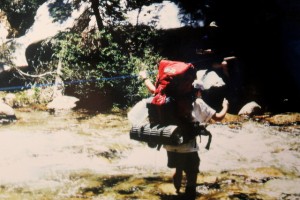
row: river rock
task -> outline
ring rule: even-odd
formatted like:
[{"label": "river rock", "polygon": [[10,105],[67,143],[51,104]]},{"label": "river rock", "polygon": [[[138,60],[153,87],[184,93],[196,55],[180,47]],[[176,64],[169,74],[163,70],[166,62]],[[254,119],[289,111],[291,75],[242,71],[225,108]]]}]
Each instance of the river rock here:
[{"label": "river rock", "polygon": [[5,104],[6,104],[12,107],[15,105],[16,99],[16,95],[12,93],[8,93],[8,95],[7,93],[3,99]]},{"label": "river rock", "polygon": [[48,102],[47,108],[50,110],[68,110],[72,109],[76,107],[76,102],[80,100],[79,99],[75,97],[69,96],[65,96],[59,96],[55,98],[49,103]]},{"label": "river rock", "polygon": [[16,117],[14,109],[5,103],[4,102],[0,102],[0,123],[3,123],[4,122],[16,120]]},{"label": "river rock", "polygon": [[251,102],[250,102],[243,106],[239,112],[238,111],[238,115],[247,115],[249,116],[257,114],[261,112],[261,106],[259,105],[254,101],[253,101]]}]

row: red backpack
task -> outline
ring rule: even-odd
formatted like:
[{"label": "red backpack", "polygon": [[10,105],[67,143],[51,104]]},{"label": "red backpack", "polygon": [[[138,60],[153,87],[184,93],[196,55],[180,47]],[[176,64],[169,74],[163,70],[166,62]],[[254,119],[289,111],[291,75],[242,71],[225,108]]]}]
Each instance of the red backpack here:
[{"label": "red backpack", "polygon": [[209,149],[211,137],[210,133],[205,128],[198,123],[193,122],[192,117],[193,102],[194,102],[193,88],[192,84],[196,77],[196,70],[192,64],[177,61],[163,60],[159,63],[158,69],[159,71],[157,75],[155,97],[147,99],[147,104],[149,120],[150,123],[145,123],[147,124],[133,126],[130,132],[130,138],[139,141],[147,142],[150,147],[157,147],[159,150],[162,144],[178,145],[186,142],[198,135],[210,135],[206,148]]},{"label": "red backpack", "polygon": [[178,61],[161,60],[158,67],[158,73],[156,83],[156,88],[155,95],[151,102],[149,106],[149,113],[150,123],[159,124],[177,124],[183,121],[191,121],[191,115],[193,98],[192,91],[193,93],[193,88],[192,84],[196,77],[196,71],[194,67],[191,63],[187,63]]}]

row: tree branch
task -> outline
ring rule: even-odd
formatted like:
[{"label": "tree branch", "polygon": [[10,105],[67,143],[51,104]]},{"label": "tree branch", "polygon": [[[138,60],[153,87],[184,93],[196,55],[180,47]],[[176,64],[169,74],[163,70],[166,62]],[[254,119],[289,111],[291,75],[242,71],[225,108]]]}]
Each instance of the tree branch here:
[{"label": "tree branch", "polygon": [[36,75],[29,74],[24,72],[17,68],[15,68],[17,72],[21,75],[33,78],[40,78],[48,75],[55,74],[57,73],[55,71],[51,72],[47,72],[42,74]]}]

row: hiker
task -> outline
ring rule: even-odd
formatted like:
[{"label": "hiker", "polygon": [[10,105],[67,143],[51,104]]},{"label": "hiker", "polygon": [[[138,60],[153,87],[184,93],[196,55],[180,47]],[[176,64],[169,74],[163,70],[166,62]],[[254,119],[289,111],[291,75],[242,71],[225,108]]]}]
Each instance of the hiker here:
[{"label": "hiker", "polygon": [[[183,198],[188,200],[192,200],[196,198],[196,192],[197,176],[199,172],[200,160],[198,153],[199,148],[195,137],[186,143],[179,145],[163,145],[167,152],[168,161],[167,166],[170,168],[175,168],[175,172],[173,176],[173,182],[177,193],[180,194],[180,190],[183,174],[185,171],[187,183],[186,181],[185,192]],[[208,122],[211,119],[218,121],[222,120],[225,116],[227,112],[228,108],[228,101],[224,98],[222,105],[223,109],[219,112],[217,112],[205,103],[201,98],[201,93],[204,87],[201,81],[195,80],[193,84],[195,97],[197,97],[193,103],[193,110],[192,112],[193,120],[202,123]],[[153,93],[155,92],[155,87],[151,81],[147,76],[147,73],[144,71],[140,71],[139,75],[143,81],[150,92]]]}]

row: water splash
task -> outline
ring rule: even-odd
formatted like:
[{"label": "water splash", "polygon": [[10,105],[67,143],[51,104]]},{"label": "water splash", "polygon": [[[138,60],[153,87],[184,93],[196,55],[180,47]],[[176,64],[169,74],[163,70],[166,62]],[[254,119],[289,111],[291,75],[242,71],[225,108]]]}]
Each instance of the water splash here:
[{"label": "water splash", "polygon": [[[266,166],[278,167],[284,171],[288,171],[298,173],[300,172],[300,167],[299,152],[295,151],[290,151],[290,145],[295,142],[295,137],[286,133],[278,131],[274,128],[268,126],[257,124],[254,121],[243,124],[240,130],[233,130],[224,125],[211,125],[207,128],[213,133],[213,140],[210,151],[201,151],[203,163],[201,167],[202,170],[214,170],[219,171],[226,170],[230,170],[242,168],[256,168]],[[205,144],[205,140],[201,143]]]}]

